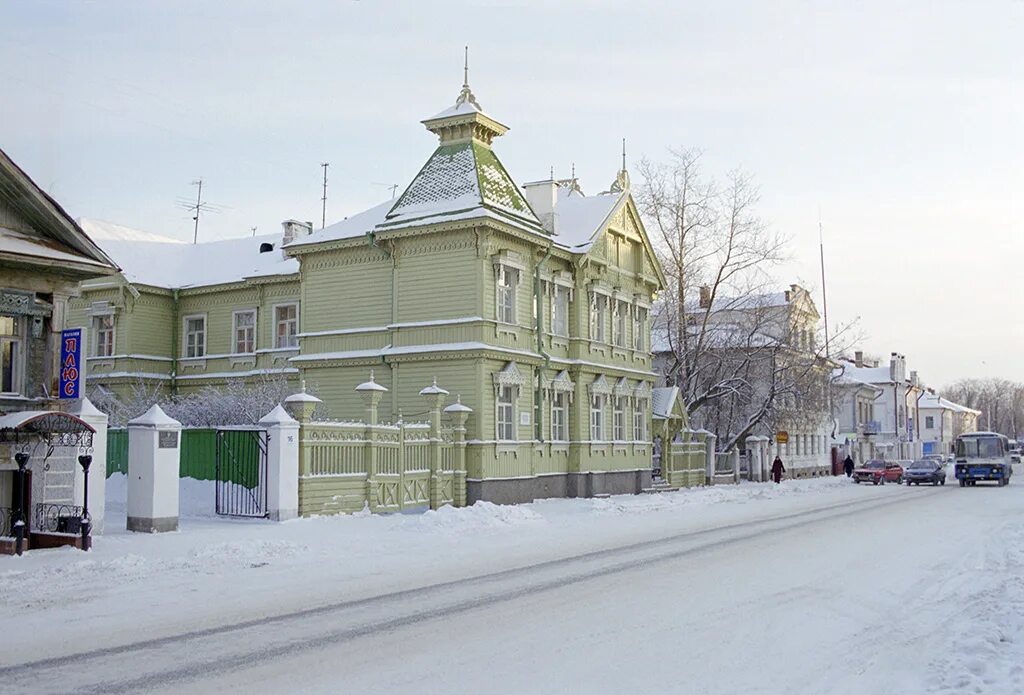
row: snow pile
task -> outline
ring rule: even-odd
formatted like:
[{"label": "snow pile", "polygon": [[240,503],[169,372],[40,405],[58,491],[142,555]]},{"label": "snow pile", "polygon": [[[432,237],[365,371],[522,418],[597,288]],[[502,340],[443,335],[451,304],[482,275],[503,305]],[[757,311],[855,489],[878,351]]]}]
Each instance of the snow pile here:
[{"label": "snow pile", "polygon": [[[179,478],[179,517],[210,518],[216,517],[215,500],[216,481],[208,480],[199,480],[191,478]],[[127,475],[123,473],[115,473],[106,480],[106,512],[108,516],[122,516],[126,515]]]},{"label": "snow pile", "polygon": [[479,501],[471,506],[463,508],[444,506],[437,510],[430,510],[418,516],[403,516],[401,525],[395,529],[439,530],[463,533],[469,531],[506,528],[526,524],[544,523],[544,518],[529,505],[499,505],[489,502]]},{"label": "snow pile", "polygon": [[956,624],[951,625],[952,637],[949,651],[931,664],[929,692],[952,693],[1024,692],[1024,524],[1016,522],[994,530],[994,536],[1002,538],[1002,543],[985,545],[962,561],[960,571],[953,573],[943,590],[941,600],[961,608]]},{"label": "snow pile", "polygon": [[828,493],[854,484],[844,476],[785,481],[781,484],[741,482],[737,485],[721,485],[684,489],[672,492],[648,495],[620,495],[602,499],[588,500],[594,511],[603,514],[646,514],[692,507],[700,508],[723,503],[746,503],[758,500],[768,500],[799,495]]}]

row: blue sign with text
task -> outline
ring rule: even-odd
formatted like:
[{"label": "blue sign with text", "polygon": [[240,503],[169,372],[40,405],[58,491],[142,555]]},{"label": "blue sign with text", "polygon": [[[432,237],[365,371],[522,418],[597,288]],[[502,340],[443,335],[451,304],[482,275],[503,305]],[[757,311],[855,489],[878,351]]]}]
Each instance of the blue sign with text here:
[{"label": "blue sign with text", "polygon": [[63,330],[61,334],[61,364],[59,384],[59,399],[75,399],[79,398],[81,379],[82,337],[82,328]]}]

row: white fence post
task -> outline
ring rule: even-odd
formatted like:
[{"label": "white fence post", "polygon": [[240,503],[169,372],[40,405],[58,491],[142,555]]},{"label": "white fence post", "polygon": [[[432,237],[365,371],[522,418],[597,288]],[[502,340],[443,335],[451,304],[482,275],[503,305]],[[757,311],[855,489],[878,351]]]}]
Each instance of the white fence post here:
[{"label": "white fence post", "polygon": [[179,485],[181,424],[169,416],[155,403],[146,413],[128,423],[129,439],[128,483],[127,492],[127,530],[153,533],[177,530],[179,519]]},{"label": "white fence post", "polygon": [[705,434],[706,476],[706,485],[714,485],[715,467],[715,455],[717,436],[709,431],[703,429],[698,432]]},{"label": "white fence post", "polygon": [[280,404],[258,422],[267,429],[267,487],[268,515],[271,520],[280,521],[296,518],[298,514],[299,434],[299,422],[290,416]]},{"label": "white fence post", "polygon": [[[105,513],[105,495],[108,416],[97,409],[87,398],[84,397],[77,401],[73,413],[95,429],[92,450],[93,462],[89,470],[89,495],[88,506],[92,524],[91,533],[98,536],[103,532]],[[76,458],[74,462],[75,475],[74,504],[84,497],[84,476]]]}]

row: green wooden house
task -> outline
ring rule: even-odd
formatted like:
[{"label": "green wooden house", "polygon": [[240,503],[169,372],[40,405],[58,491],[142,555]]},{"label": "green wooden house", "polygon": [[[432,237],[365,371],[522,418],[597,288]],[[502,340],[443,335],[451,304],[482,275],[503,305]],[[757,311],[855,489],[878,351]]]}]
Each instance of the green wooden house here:
[{"label": "green wooden house", "polygon": [[[440,143],[399,197],[315,232],[307,225],[287,222],[285,238],[233,240],[236,259],[218,269],[224,281],[212,282],[195,276],[189,284],[148,280],[146,271],[86,286],[78,318],[95,326],[114,325],[112,354],[96,355],[90,381],[109,388],[143,378],[156,379],[177,390],[276,372],[304,381],[335,419],[361,419],[365,409],[355,390],[373,371],[376,382],[387,388],[378,405],[382,421],[424,419],[422,389],[435,380],[473,411],[467,420],[467,499],[515,502],[553,496],[586,496],[606,492],[638,492],[650,484],[653,374],[649,322],[651,302],[665,282],[630,192],[628,175],[623,167],[605,193],[584,196],[576,180],[544,180],[517,185],[491,146],[508,128],[484,112],[466,83],[453,106],[422,122]],[[239,316],[252,311],[253,342],[239,343]],[[182,254],[221,258],[221,254],[177,249]],[[294,330],[288,322],[283,306],[295,307]],[[257,243],[274,247],[259,254]]]}]

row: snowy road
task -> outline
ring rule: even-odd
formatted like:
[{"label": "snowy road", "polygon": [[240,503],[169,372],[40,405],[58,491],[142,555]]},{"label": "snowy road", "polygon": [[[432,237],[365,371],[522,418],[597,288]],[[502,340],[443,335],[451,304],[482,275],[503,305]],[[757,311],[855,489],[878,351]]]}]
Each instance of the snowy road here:
[{"label": "snowy road", "polygon": [[[60,642],[29,629],[35,619],[61,620],[62,611],[43,607],[20,614],[21,653],[0,657],[0,682],[5,692],[271,691],[563,692],[584,690],[710,693],[807,693],[1022,692],[1024,682],[1020,661],[1024,653],[1024,484],[998,489],[861,487],[830,481],[799,483],[817,494],[761,499],[740,496],[693,508],[658,507],[631,515],[643,498],[619,498],[626,515],[598,513],[558,515],[575,502],[539,503],[540,521],[513,526],[517,536],[536,536],[536,545],[500,544],[506,533],[451,537],[474,552],[462,557],[451,543],[451,566],[390,581],[343,572],[351,583],[316,587],[315,602],[295,596],[311,567],[285,562],[266,582],[272,593],[234,581],[234,593],[249,591],[261,609],[247,620],[217,592],[222,582],[194,582],[212,602],[181,594],[172,615],[141,582],[126,585],[121,611],[114,593],[66,614],[68,634],[90,635]],[[580,531],[618,528],[614,543],[596,544]]]}]

